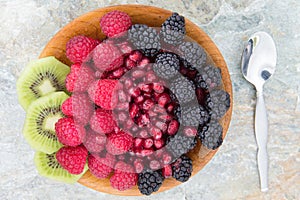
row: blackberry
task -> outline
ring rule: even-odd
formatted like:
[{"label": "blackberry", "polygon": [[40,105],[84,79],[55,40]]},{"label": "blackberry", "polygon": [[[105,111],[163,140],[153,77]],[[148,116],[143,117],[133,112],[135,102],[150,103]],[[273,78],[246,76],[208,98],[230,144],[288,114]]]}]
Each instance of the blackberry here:
[{"label": "blackberry", "polygon": [[202,75],[199,73],[198,73],[194,79],[194,81],[193,79],[196,88],[200,88],[206,90],[208,90],[208,86]]},{"label": "blackberry", "polygon": [[[220,86],[222,82],[221,72],[220,68],[211,65],[207,65],[199,70],[199,71],[201,78],[202,79],[198,78],[195,81],[196,88],[198,86],[199,86],[204,89],[208,89],[210,90],[212,89]],[[203,84],[202,81],[204,81],[206,85]],[[204,88],[200,86],[205,86],[205,88]]]},{"label": "blackberry", "polygon": [[178,105],[174,108],[174,112],[173,110],[175,118],[180,122],[181,120],[181,109],[180,105]]},{"label": "blackberry", "polygon": [[182,76],[180,76],[171,82],[170,86],[170,90],[174,93],[178,100],[180,104],[188,103],[189,102],[196,98],[195,91],[195,87],[192,81]]},{"label": "blackberry", "polygon": [[198,127],[199,125],[201,126],[205,124],[209,121],[210,117],[208,111],[202,106],[197,104],[197,105],[188,106],[184,106],[182,109],[181,114],[181,123],[186,126],[191,126]]},{"label": "blackberry", "polygon": [[161,46],[160,43],[160,39],[159,35],[154,28],[148,27],[147,25],[141,24],[133,24],[129,30],[129,36],[130,40],[136,48],[140,50],[147,56],[153,56],[158,53],[159,50]]},{"label": "blackberry", "polygon": [[219,119],[224,116],[225,112],[226,113],[230,106],[230,96],[226,91],[222,90],[214,90],[207,94],[205,102],[207,107],[208,107],[212,119]]},{"label": "blackberry", "polygon": [[138,188],[141,193],[145,195],[149,195],[154,192],[158,191],[158,190],[161,186],[164,180],[164,178],[160,170],[156,171],[152,171],[148,170],[143,172],[138,175],[138,183],[137,181]]},{"label": "blackberry", "polygon": [[183,42],[179,47],[179,48],[183,55],[182,54],[182,58],[186,60],[191,66],[193,68],[200,69],[206,62],[207,57],[206,53],[202,47],[196,43],[194,42]]},{"label": "blackberry", "polygon": [[213,149],[213,150],[217,148],[221,145],[223,141],[222,136],[223,129],[219,122],[215,120],[212,120],[207,124],[203,126],[199,126],[198,131],[198,136],[204,146],[205,146],[209,149]]},{"label": "blackberry", "polygon": [[163,41],[167,43],[175,46],[180,44],[184,38],[184,37],[186,33],[185,24],[185,20],[183,16],[181,16],[177,13],[173,13],[162,25],[160,32]]},{"label": "blackberry", "polygon": [[176,135],[168,138],[166,143],[167,143],[166,147],[169,152],[175,157],[173,158],[177,158],[193,149],[196,146],[197,142],[196,137],[189,137],[185,136],[182,130],[179,130]]},{"label": "blackberry", "polygon": [[177,55],[172,53],[160,53],[162,54],[158,54],[155,60],[153,67],[154,72],[160,77],[166,79],[170,79],[174,77],[177,74],[180,67],[179,60],[177,57]]},{"label": "blackberry", "polygon": [[188,157],[185,155],[183,155],[175,161],[172,165],[172,176],[178,181],[182,182],[186,182],[191,176],[193,169],[192,160]]}]

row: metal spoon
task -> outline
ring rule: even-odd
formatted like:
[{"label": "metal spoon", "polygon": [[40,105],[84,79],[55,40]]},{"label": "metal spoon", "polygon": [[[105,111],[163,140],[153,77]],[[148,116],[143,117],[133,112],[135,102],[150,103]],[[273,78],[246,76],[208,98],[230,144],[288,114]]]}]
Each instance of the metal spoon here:
[{"label": "metal spoon", "polygon": [[277,56],[275,44],[271,36],[264,32],[255,32],[250,38],[243,52],[241,66],[242,72],[246,80],[247,80],[254,85],[257,91],[257,101],[255,115],[255,133],[257,145],[258,146],[257,159],[260,181],[261,191],[265,193],[268,189],[268,166],[267,143],[268,127],[267,114],[264,102],[263,93],[263,86],[266,81],[271,77],[275,70]]}]

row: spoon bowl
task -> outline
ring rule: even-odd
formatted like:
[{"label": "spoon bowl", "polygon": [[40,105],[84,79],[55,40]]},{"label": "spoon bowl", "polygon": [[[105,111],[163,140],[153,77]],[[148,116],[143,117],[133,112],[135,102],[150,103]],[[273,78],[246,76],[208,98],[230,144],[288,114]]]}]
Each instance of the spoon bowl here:
[{"label": "spoon bowl", "polygon": [[258,148],[257,157],[257,161],[260,180],[261,191],[264,192],[268,191],[268,162],[267,147],[268,125],[267,114],[264,102],[263,93],[263,86],[266,81],[274,74],[276,65],[277,55],[275,44],[271,36],[264,32],[257,32],[251,36],[243,52],[242,58],[241,69],[245,79],[254,85],[257,91],[257,99],[255,115],[255,135]]}]

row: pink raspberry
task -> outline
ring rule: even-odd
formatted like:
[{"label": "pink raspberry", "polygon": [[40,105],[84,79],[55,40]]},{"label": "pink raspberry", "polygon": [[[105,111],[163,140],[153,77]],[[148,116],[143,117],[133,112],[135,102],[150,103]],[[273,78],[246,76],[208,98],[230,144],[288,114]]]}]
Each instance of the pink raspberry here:
[{"label": "pink raspberry", "polygon": [[98,108],[94,113],[91,118],[90,121],[90,126],[94,131],[98,133],[107,134],[113,131],[116,126],[117,126],[111,111],[103,110],[105,109]]},{"label": "pink raspberry", "polygon": [[115,172],[113,176],[110,179],[111,186],[116,189],[121,191],[129,189],[133,186],[137,184],[137,180],[138,178],[136,173],[134,173],[134,168],[129,165],[121,161],[119,161],[115,166]]},{"label": "pink raspberry", "polygon": [[124,32],[129,29],[129,28],[132,24],[131,20],[128,14],[117,10],[116,10],[108,13],[103,16],[100,21],[100,26],[102,30],[103,33],[109,37],[117,36],[119,34]]},{"label": "pink raspberry", "polygon": [[123,63],[123,57],[121,51],[111,42],[102,42],[94,49],[93,54],[93,60],[95,64],[95,65],[99,70],[103,71],[107,70],[108,71],[116,69],[120,67]]},{"label": "pink raspberry", "polygon": [[127,133],[123,131],[120,131],[120,132],[112,134],[108,137],[108,140],[106,146],[106,150],[110,153],[114,155],[118,155],[123,154],[130,150],[132,148],[133,144],[133,137]]},{"label": "pink raspberry", "polygon": [[85,130],[84,126],[80,125],[75,123],[73,118],[67,117],[59,119],[56,123],[55,126],[56,135],[59,141],[60,142],[65,145],[74,147],[79,145],[83,142],[86,132],[85,134]]},{"label": "pink raspberry", "polygon": [[73,95],[63,102],[62,107],[61,105],[62,112],[66,115],[74,118],[75,122],[75,123],[79,123],[85,125],[88,123],[91,116],[93,112],[94,107],[87,94],[83,93],[74,93]]},{"label": "pink raspberry", "polygon": [[83,143],[85,147],[86,147],[89,152],[98,153],[99,153],[105,148],[106,140],[106,135],[99,133],[94,132],[94,131],[89,129],[86,134],[86,135],[85,139]]},{"label": "pink raspberry", "polygon": [[97,80],[90,84],[89,88],[88,89],[88,94],[95,104],[105,109],[110,110],[114,108],[116,106],[117,102],[117,98],[118,98],[115,91],[117,90],[118,80],[102,79],[101,80]]},{"label": "pink raspberry", "polygon": [[70,173],[73,174],[79,174],[83,172],[86,161],[88,154],[88,152],[84,146],[80,145],[81,146],[73,147],[64,147],[60,148],[56,154],[56,158],[59,164]]},{"label": "pink raspberry", "polygon": [[88,166],[91,173],[98,178],[105,178],[113,171],[113,167],[115,162],[115,157],[112,155],[108,153],[103,158],[98,156],[99,155],[89,155],[88,160]]},{"label": "pink raspberry", "polygon": [[85,36],[79,35],[81,36],[76,36],[71,39],[67,42],[66,49],[66,55],[72,63],[80,63],[84,61],[84,60],[88,55],[99,43],[99,41],[93,39]]}]

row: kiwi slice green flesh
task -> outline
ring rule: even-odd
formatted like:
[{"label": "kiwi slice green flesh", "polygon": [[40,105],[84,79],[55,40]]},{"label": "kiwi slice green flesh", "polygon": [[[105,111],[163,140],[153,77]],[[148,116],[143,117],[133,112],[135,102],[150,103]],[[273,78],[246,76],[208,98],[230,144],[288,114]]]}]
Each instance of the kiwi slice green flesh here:
[{"label": "kiwi slice green flesh", "polygon": [[65,80],[67,75],[70,71],[70,67],[62,63],[52,56],[47,57],[43,58],[33,61],[31,61],[26,67],[22,73],[17,81],[17,89],[19,102],[26,111],[31,102],[47,94],[57,91],[65,91]]},{"label": "kiwi slice green flesh", "polygon": [[66,93],[62,92],[54,92],[40,98],[32,102],[28,108],[28,112],[27,112],[24,126],[23,131],[24,136],[28,143],[36,150],[41,151],[47,153],[52,153],[58,150],[62,145],[58,140],[56,136],[55,129],[55,124],[58,120],[64,116],[61,110],[61,106],[64,101],[69,97]]},{"label": "kiwi slice green flesh", "polygon": [[49,178],[59,181],[67,183],[74,183],[81,178],[82,175],[86,172],[88,168],[87,163],[82,173],[77,175],[71,174],[66,170],[62,168],[55,157],[56,153],[48,154],[38,151],[35,154],[34,161],[38,171],[40,175]]}]

